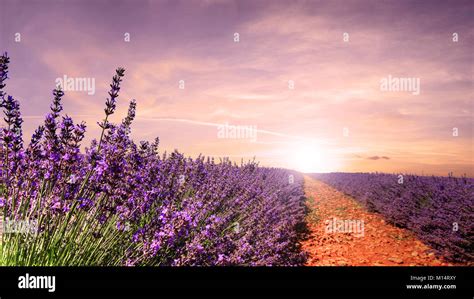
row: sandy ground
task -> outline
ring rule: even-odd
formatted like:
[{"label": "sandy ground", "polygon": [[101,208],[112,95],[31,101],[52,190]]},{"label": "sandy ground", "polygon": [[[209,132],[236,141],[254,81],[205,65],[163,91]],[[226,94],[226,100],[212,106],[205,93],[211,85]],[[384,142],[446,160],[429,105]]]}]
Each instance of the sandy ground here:
[{"label": "sandy ground", "polygon": [[303,249],[309,253],[308,266],[403,266],[420,266],[425,265],[430,266],[453,265],[435,256],[432,249],[418,240],[412,232],[405,229],[398,228],[385,222],[381,215],[368,212],[352,198],[319,181],[305,176],[305,191],[310,211],[307,218],[309,225],[310,235],[308,239],[303,242]]}]

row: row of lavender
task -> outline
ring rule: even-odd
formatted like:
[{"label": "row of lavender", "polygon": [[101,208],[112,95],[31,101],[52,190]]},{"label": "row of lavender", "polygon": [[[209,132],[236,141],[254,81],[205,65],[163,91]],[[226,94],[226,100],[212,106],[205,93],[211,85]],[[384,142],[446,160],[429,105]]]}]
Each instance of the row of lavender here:
[{"label": "row of lavender", "polygon": [[0,264],[5,265],[301,265],[305,258],[297,243],[298,233],[297,229],[304,220],[303,179],[299,174],[280,169],[262,168],[251,162],[238,166],[225,160],[217,163],[212,159],[201,157],[195,159],[187,158],[175,151],[169,155],[158,153],[158,140],[137,144],[129,137],[131,124],[135,116],[136,102],[132,101],[126,118],[119,124],[110,123],[109,118],[115,110],[124,70],[119,68],[114,77],[106,104],[104,120],[98,124],[102,129],[101,137],[82,152],[80,148],[86,129],[85,123],[74,124],[70,117],[61,114],[63,92],[59,89],[53,90],[54,99],[44,124],[37,129],[28,145],[24,144],[21,126],[23,122],[18,101],[3,92],[7,78],[9,58],[5,54],[0,59],[0,96],[6,124],[0,131],[0,213],[3,219],[34,221],[38,224],[38,232],[22,234],[3,234],[0,246]]},{"label": "row of lavender", "polygon": [[314,175],[316,178],[355,198],[370,210],[380,213],[392,224],[412,230],[421,240],[430,245],[441,255],[446,257],[452,261],[470,263],[474,262],[473,250],[474,238],[474,179],[470,178],[442,177],[433,177],[410,175],[398,175],[375,173],[330,173]]}]

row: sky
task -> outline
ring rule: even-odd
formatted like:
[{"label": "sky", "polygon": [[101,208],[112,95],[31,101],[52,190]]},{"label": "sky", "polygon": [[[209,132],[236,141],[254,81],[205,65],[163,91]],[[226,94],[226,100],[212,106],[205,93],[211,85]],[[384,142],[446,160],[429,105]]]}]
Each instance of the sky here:
[{"label": "sky", "polygon": [[85,121],[88,126],[86,144],[100,135],[98,123],[103,117],[104,104],[114,71],[118,66],[126,69],[117,109],[112,120],[119,121],[124,117],[131,99],[137,100],[137,116],[132,127],[132,135],[135,140],[152,140],[159,135],[162,151],[178,150],[189,156],[227,157],[235,161],[257,160],[263,166],[285,167],[307,172],[367,172],[410,173],[430,175],[474,175],[473,73],[474,33],[474,1],[464,1],[157,1],[26,1],[0,0],[0,51],[7,51],[11,59],[6,91],[20,101],[24,120],[24,133],[27,139],[47,114],[57,78],[95,80],[95,90],[66,90],[63,100],[64,111],[77,122]]}]

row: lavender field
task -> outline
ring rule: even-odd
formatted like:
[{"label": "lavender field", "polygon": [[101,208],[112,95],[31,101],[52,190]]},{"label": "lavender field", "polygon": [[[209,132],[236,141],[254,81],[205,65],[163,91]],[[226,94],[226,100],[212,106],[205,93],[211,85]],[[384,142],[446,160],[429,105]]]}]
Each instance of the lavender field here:
[{"label": "lavender field", "polygon": [[299,0],[293,1],[277,0],[0,0],[0,299],[19,297],[150,297],[150,293],[164,298],[285,297],[386,298],[457,298],[474,293],[474,117],[473,92],[474,0]]},{"label": "lavender field", "polygon": [[398,175],[375,173],[331,173],[314,175],[318,179],[353,197],[370,211],[379,213],[390,223],[402,228],[406,228],[414,232],[420,240],[437,250],[438,254],[458,263],[474,263],[473,251],[474,235],[474,179],[466,178],[406,175]]},{"label": "lavender field", "polygon": [[125,69],[117,69],[106,103],[104,120],[98,124],[103,129],[100,138],[81,151],[81,143],[86,132],[85,123],[76,123],[63,112],[61,101],[64,94],[59,88],[54,90],[50,113],[27,143],[22,134],[22,120],[19,101],[4,92],[8,71],[9,59],[6,54],[0,57],[0,93],[5,122],[0,132],[0,203],[2,219],[34,221],[38,224],[38,231],[25,234],[3,234],[0,246],[0,265],[204,265],[302,265],[306,259],[297,244],[298,229],[304,219],[303,178],[298,173],[276,168],[263,168],[252,162],[236,165],[224,160],[218,162],[201,156],[195,159],[187,158],[178,152],[160,153],[158,137],[153,141],[136,143],[130,138],[131,126],[135,116],[136,102],[131,100],[127,115],[120,124],[111,123],[108,119],[115,111]]},{"label": "lavender field", "polygon": [[[143,141],[137,144],[130,136],[137,107],[135,99],[129,102],[128,113],[119,124],[110,122],[109,117],[115,113],[125,69],[116,69],[105,106],[103,120],[98,123],[102,133],[87,146],[81,145],[87,129],[85,122],[77,123],[63,111],[62,99],[65,94],[60,88],[54,89],[50,111],[27,143],[23,135],[20,102],[5,92],[10,59],[5,53],[0,59],[0,94],[4,120],[0,135],[0,214],[3,222],[22,221],[35,224],[37,228],[28,233],[2,234],[0,245],[0,265],[123,265],[127,266],[160,265],[182,266],[186,265],[213,266],[217,265],[286,266],[304,265],[308,256],[300,245],[307,219],[307,210],[303,177],[301,173],[280,168],[261,167],[252,161],[238,165],[226,159],[215,160],[204,156],[190,159],[177,151],[167,153],[160,150],[158,136],[153,142]],[[473,263],[474,226],[473,221],[474,178],[430,177],[373,173],[327,173],[312,176],[357,199],[370,212],[380,213],[390,224],[413,231],[419,238],[451,262]]]}]

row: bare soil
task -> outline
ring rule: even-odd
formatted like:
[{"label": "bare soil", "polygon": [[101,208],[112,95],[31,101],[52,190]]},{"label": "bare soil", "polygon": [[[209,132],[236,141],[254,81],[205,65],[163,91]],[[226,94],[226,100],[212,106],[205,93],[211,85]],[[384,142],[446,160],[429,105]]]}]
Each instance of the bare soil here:
[{"label": "bare soil", "polygon": [[[321,182],[306,175],[305,180],[305,192],[308,199],[307,204],[310,210],[307,219],[309,231],[309,238],[302,243],[303,249],[309,253],[307,266],[450,266],[453,265],[436,256],[431,248],[417,239],[411,231],[396,227],[386,222],[380,214],[369,212],[352,198]],[[358,230],[352,232],[328,231],[328,223],[334,219],[341,220],[354,220],[363,221],[363,236]]]}]

